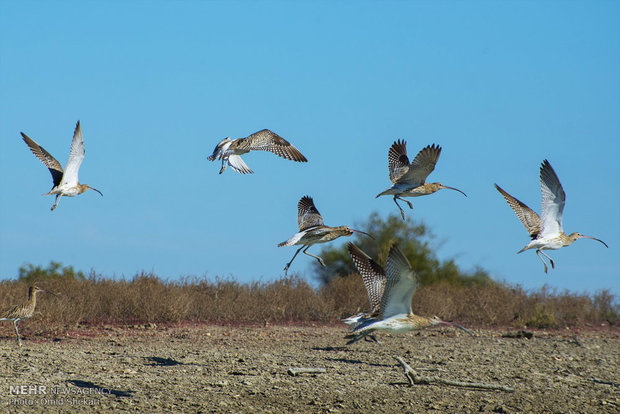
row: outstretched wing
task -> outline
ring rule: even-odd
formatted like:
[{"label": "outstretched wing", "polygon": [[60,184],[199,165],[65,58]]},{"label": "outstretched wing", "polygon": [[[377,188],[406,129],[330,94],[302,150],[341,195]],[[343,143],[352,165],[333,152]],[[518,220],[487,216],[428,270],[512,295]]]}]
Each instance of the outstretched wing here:
[{"label": "outstretched wing", "polygon": [[386,283],[384,293],[381,302],[381,319],[385,319],[398,314],[407,314],[412,312],[411,306],[413,295],[417,287],[416,275],[414,270],[411,267],[407,259],[397,245],[393,245],[389,253],[386,265]]},{"label": "outstretched wing", "polygon": [[371,313],[379,312],[381,300],[386,282],[385,270],[377,263],[355,245],[349,242],[348,245],[348,249],[355,266],[362,277],[368,296],[369,301],[371,305]]},{"label": "outstretched wing", "polygon": [[42,147],[21,131],[22,138],[28,146],[33,154],[48,167],[53,179],[54,187],[58,186],[62,179],[63,175],[63,171],[62,167],[58,161]]},{"label": "outstretched wing", "polygon": [[398,140],[393,143],[388,152],[388,166],[390,179],[392,183],[396,183],[400,178],[406,174],[410,167],[409,161],[406,148],[406,141],[402,140]]},{"label": "outstretched wing", "polygon": [[441,152],[441,147],[434,144],[425,147],[417,154],[403,179],[405,181],[415,187],[419,186],[424,184],[428,176],[434,169]]},{"label": "outstretched wing", "polygon": [[535,212],[526,205],[509,194],[495,183],[496,189],[501,193],[509,205],[523,224],[530,235],[533,239],[537,237],[540,232],[540,226],[541,220],[537,213]]},{"label": "outstretched wing", "polygon": [[235,149],[247,151],[256,150],[269,151],[283,158],[299,162],[307,162],[307,160],[301,153],[301,152],[286,140],[275,133],[267,129],[264,129],[244,138],[233,141],[229,149],[233,150]]},{"label": "outstretched wing", "polygon": [[70,186],[74,186],[78,184],[78,172],[85,155],[83,136],[79,120],[75,128],[70,153],[69,159],[65,167],[65,172],[63,178],[62,183]]},{"label": "outstretched wing", "polygon": [[315,226],[324,226],[323,220],[320,214],[316,208],[311,197],[307,196],[303,196],[298,203],[298,220],[299,230],[302,231]]},{"label": "outstretched wing", "polygon": [[563,231],[562,224],[562,217],[566,196],[558,177],[548,161],[544,160],[540,168],[540,177],[542,198],[541,219],[541,236],[556,235]]}]

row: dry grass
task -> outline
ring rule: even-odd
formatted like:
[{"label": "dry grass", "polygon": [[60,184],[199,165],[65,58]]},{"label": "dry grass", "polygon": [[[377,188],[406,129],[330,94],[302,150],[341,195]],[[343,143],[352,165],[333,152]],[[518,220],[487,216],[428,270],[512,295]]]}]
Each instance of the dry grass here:
[{"label": "dry grass", "polygon": [[[84,279],[60,278],[39,282],[40,287],[56,292],[59,296],[40,294],[35,317],[23,325],[26,330],[42,333],[72,328],[80,324],[115,324],[174,323],[184,321],[231,324],[336,322],[341,318],[368,309],[369,305],[360,276],[356,274],[334,279],[329,285],[317,290],[302,279],[295,277],[286,278],[267,283],[243,284],[233,280],[186,279],[174,282],[166,282],[151,274],[142,273],[129,280],[109,280],[93,274]],[[608,291],[597,292],[593,297],[543,289],[529,293],[520,288],[497,284],[488,284],[480,286],[455,286],[446,282],[419,288],[414,298],[414,312],[428,316],[435,315],[473,327],[494,327],[503,326],[541,328],[553,328],[605,322],[613,325],[619,322],[620,305]],[[0,309],[25,300],[27,289],[26,282],[0,282]]]}]

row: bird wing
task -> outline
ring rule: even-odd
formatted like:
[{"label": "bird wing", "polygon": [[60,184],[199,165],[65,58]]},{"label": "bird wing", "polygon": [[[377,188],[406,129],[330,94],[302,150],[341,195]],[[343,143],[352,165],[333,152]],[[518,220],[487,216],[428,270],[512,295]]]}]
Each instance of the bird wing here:
[{"label": "bird wing", "polygon": [[406,174],[410,167],[409,159],[407,155],[406,144],[405,140],[398,140],[393,143],[388,152],[388,162],[389,176],[392,183],[396,183],[400,178]]},{"label": "bird wing", "polygon": [[48,167],[53,179],[54,187],[58,186],[62,180],[63,174],[63,169],[59,162],[50,154],[46,150],[25,134],[21,132],[22,137],[25,142],[28,146],[33,154]]},{"label": "bird wing", "polygon": [[307,196],[303,196],[300,200],[298,204],[298,220],[299,230],[302,231],[311,227],[316,226],[324,226],[323,220],[320,214],[316,208],[311,197]]},{"label": "bird wing", "polygon": [[231,168],[235,171],[242,174],[253,173],[253,172],[245,163],[241,157],[241,156],[235,154],[231,154],[228,158],[228,162]]},{"label": "bird wing", "polygon": [[379,309],[381,304],[381,300],[386,282],[385,270],[377,263],[355,245],[349,242],[348,245],[348,249],[355,266],[362,277],[368,296],[371,307],[371,313],[373,313]]},{"label": "bird wing", "polygon": [[63,176],[62,184],[66,184],[70,186],[74,186],[78,184],[78,172],[85,155],[83,136],[79,120],[76,125],[72,142],[69,158],[65,168],[65,172]]},{"label": "bird wing", "polygon": [[417,287],[416,275],[414,270],[411,267],[407,259],[399,248],[394,244],[389,253],[386,268],[386,283],[381,302],[381,319],[385,319],[398,314],[408,314],[412,312],[411,306],[413,295]]},{"label": "bird wing", "polygon": [[427,177],[434,169],[441,152],[441,147],[434,144],[425,147],[417,154],[408,170],[402,180],[407,182],[416,187],[424,184]]},{"label": "bird wing", "polygon": [[536,238],[540,232],[540,218],[536,212],[535,212],[526,205],[509,194],[495,183],[496,189],[501,193],[509,205],[513,210],[519,219],[521,221],[532,238]]},{"label": "bird wing", "polygon": [[234,140],[229,148],[231,150],[235,149],[247,151],[256,150],[269,151],[283,158],[300,162],[307,162],[307,159],[300,153],[301,152],[286,140],[275,133],[267,129],[263,129],[245,138]]},{"label": "bird wing", "polygon": [[540,169],[540,177],[542,198],[541,219],[541,236],[546,236],[557,235],[563,231],[562,224],[562,217],[566,196],[558,177],[548,161],[544,159]]}]

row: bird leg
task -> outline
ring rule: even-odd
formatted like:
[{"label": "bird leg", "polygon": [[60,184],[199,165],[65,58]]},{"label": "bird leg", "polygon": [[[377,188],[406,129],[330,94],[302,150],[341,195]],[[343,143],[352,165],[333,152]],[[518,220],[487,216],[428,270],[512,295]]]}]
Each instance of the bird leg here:
[{"label": "bird leg", "polygon": [[299,252],[305,247],[307,248],[307,247],[302,245],[296,252],[293,257],[286,265],[284,269],[285,273],[286,276],[288,271],[288,270],[293,261]]},{"label": "bird leg", "polygon": [[539,250],[541,254],[548,258],[550,262],[552,269],[554,269],[554,262],[552,258],[544,253],[542,250]]},{"label": "bird leg", "polygon": [[401,213],[402,219],[405,220],[405,215],[403,210],[399,204],[398,205],[397,199],[402,201],[406,202],[410,209],[413,209],[412,203],[409,201],[402,198],[397,195],[395,195],[393,199],[395,203],[399,209]]},{"label": "bird leg", "polygon": [[549,256],[545,254],[539,249],[538,249],[535,251],[537,255],[543,263],[544,267],[544,272],[546,273],[548,272],[548,268],[547,265],[541,255],[541,253],[545,256],[550,259],[550,263],[552,264],[552,269],[553,267],[553,262]]},{"label": "bird leg", "polygon": [[14,327],[18,343],[19,346],[22,346],[21,338],[20,337],[17,324],[18,322],[17,318],[16,320],[13,321],[14,325]]},{"label": "bird leg", "polygon": [[227,158],[223,158],[222,160],[222,164],[221,168],[219,172],[219,174],[222,174],[225,170],[227,167],[228,160]]},{"label": "bird leg", "polygon": [[51,207],[51,211],[55,210],[55,209],[59,203],[60,199],[62,196],[62,194],[57,194],[56,197],[54,205]]},{"label": "bird leg", "polygon": [[309,244],[303,251],[303,253],[318,260],[320,264],[324,267],[326,266],[324,262],[320,257],[313,255],[309,253],[307,253],[307,249],[311,246]]}]

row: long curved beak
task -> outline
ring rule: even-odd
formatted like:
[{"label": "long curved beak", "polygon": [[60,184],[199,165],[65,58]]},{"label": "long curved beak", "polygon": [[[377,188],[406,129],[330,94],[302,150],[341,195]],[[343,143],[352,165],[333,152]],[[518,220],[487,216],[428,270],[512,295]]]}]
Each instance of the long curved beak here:
[{"label": "long curved beak", "polygon": [[104,195],[98,190],[94,188],[89,186],[88,188],[97,192],[102,196]]},{"label": "long curved beak", "polygon": [[351,229],[352,231],[363,234],[371,238],[371,239],[375,240],[374,237],[369,234],[365,232],[353,229]]},{"label": "long curved beak", "polygon": [[476,337],[475,336],[472,332],[460,325],[442,320],[440,323],[441,324],[457,328],[462,330],[472,337]]},{"label": "long curved beak", "polygon": [[440,184],[440,188],[447,189],[449,189],[454,190],[459,192],[465,196],[467,197],[467,195],[462,191],[458,189]]},{"label": "long curved beak", "polygon": [[58,297],[59,295],[56,293],[46,290],[39,288],[39,289],[41,292],[51,294]]},{"label": "long curved beak", "polygon": [[606,243],[599,239],[593,237],[581,235],[580,238],[586,238],[595,240],[601,243],[606,247],[608,248],[608,245]]}]

